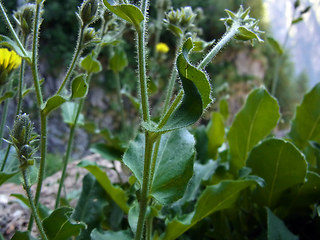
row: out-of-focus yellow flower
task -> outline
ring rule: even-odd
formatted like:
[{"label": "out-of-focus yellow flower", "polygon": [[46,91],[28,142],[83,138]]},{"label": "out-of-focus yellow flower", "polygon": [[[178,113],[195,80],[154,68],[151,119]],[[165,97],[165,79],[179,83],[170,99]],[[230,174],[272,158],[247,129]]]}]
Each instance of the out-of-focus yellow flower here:
[{"label": "out-of-focus yellow flower", "polygon": [[156,51],[162,53],[167,53],[169,50],[169,48],[167,44],[161,42],[157,44],[156,47]]},{"label": "out-of-focus yellow flower", "polygon": [[7,50],[9,49],[4,48],[0,48],[0,86],[5,84],[7,76],[15,69],[19,67],[21,63],[22,60],[20,56],[15,53],[17,52],[11,51]]}]

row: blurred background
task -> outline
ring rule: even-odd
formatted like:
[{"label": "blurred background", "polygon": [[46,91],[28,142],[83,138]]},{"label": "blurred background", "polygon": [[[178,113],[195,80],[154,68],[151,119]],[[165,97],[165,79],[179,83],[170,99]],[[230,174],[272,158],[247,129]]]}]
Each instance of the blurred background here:
[{"label": "blurred background", "polygon": [[[293,116],[296,107],[302,99],[303,94],[320,80],[320,0],[315,0],[263,0],[171,0],[174,9],[184,6],[191,6],[199,15],[196,22],[198,37],[207,42],[214,40],[219,40],[225,31],[225,27],[220,18],[226,17],[225,8],[236,12],[241,4],[245,7],[251,6],[251,16],[261,20],[259,26],[266,33],[262,35],[265,43],[245,43],[233,41],[220,53],[206,69],[214,87],[214,96],[216,100],[208,113],[198,124],[204,124],[208,122],[211,110],[217,109],[221,100],[226,98],[229,104],[230,120],[243,104],[247,95],[254,87],[264,85],[279,101],[282,116],[278,131],[287,131],[288,125]],[[41,27],[40,44],[40,71],[45,81],[44,85],[45,95],[49,96],[55,93],[70,61],[75,47],[78,31],[78,24],[75,14],[77,7],[81,4],[81,0],[46,0],[45,5],[44,19]],[[101,136],[92,134],[97,129],[106,129],[115,134],[119,131],[121,119],[118,112],[115,77],[109,66],[110,58],[114,50],[110,47],[105,47],[99,58],[104,70],[93,77],[83,114],[85,117],[83,126],[77,130],[73,158],[77,159],[89,153],[92,144],[101,141]],[[157,59],[154,54],[156,45],[155,37],[157,12],[156,1],[151,1],[150,11],[149,48],[149,70],[156,66],[156,73],[150,76],[155,88],[151,95],[151,105],[156,106],[162,102],[161,94],[165,88],[175,54],[175,36],[162,25],[159,41],[166,43],[170,52],[158,54]],[[133,32],[129,26],[123,35],[125,42],[120,45],[125,52],[128,66],[120,74],[124,107],[128,121],[127,125],[132,131],[139,121],[138,110],[134,108],[134,102],[128,96],[137,97],[135,45]],[[60,112],[56,112],[49,120],[49,148],[50,156],[55,159],[56,169],[61,168],[57,164],[61,160],[61,156],[64,152],[69,129]],[[24,111],[32,115],[35,104],[34,94],[29,94],[25,100],[23,107]],[[9,15],[25,1],[19,0],[3,0]],[[1,18],[0,27],[0,34],[7,34],[6,26]],[[203,53],[199,53],[192,56],[194,63],[199,60]],[[30,73],[26,79],[28,85],[33,84]],[[14,119],[12,110],[8,119]],[[31,116],[36,122],[38,116]],[[11,121],[7,125],[11,128]],[[126,135],[132,137],[134,133]]]}]

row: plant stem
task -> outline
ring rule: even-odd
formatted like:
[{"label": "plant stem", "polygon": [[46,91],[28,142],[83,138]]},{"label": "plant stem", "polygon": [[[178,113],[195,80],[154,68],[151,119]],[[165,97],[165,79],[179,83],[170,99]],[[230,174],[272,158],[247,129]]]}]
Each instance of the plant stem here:
[{"label": "plant stem", "polygon": [[40,218],[38,214],[36,205],[33,200],[32,193],[31,195],[30,187],[28,183],[27,173],[25,172],[28,170],[22,170],[22,174],[24,182],[24,188],[26,192],[28,198],[32,213],[34,217],[39,231],[41,236],[42,240],[48,240],[47,236],[46,235],[42,224]]},{"label": "plant stem", "polygon": [[[8,110],[9,99],[6,99],[4,102],[4,106],[1,119],[0,132],[0,149],[2,145],[2,140],[4,132],[4,127],[6,123]],[[12,87],[12,81],[9,81],[8,85],[7,86],[7,91],[11,91]],[[4,160],[3,163],[5,162]],[[1,168],[2,170],[2,167]]]},{"label": "plant stem", "polygon": [[0,7],[2,14],[9,29],[11,33],[14,38],[14,39],[18,45],[24,56],[27,56],[27,53],[19,38],[16,33],[6,13],[1,1],[0,2]]},{"label": "plant stem", "polygon": [[66,155],[64,159],[62,174],[60,179],[59,188],[57,194],[55,206],[55,210],[56,209],[59,207],[61,194],[62,189],[66,175],[66,171],[68,163],[71,153],[75,132],[80,114],[83,108],[85,98],[81,98],[83,99],[80,99],[79,105],[77,110],[75,118],[70,130],[68,143],[67,148]]},{"label": "plant stem", "polygon": [[170,77],[169,84],[167,91],[163,112],[163,113],[167,112],[167,111],[169,107],[170,101],[172,97],[173,92],[177,74],[176,65],[177,58],[182,44],[183,39],[183,35],[181,36],[179,36],[177,42],[175,54],[175,58],[173,64],[172,72]]},{"label": "plant stem", "polygon": [[70,66],[63,81],[58,90],[56,94],[60,94],[66,84],[70,78],[78,61],[80,56],[83,49],[82,46],[83,38],[85,27],[86,26],[81,26],[79,34],[75,51],[75,53],[73,56],[73,58]]},{"label": "plant stem", "polygon": [[139,206],[139,215],[138,220],[137,229],[135,237],[135,240],[140,240],[142,239],[144,226],[145,224],[146,212],[148,205],[149,193],[150,171],[150,169],[152,154],[154,140],[151,136],[151,133],[145,132],[145,146],[144,165],[143,180],[140,199]]},{"label": "plant stem", "polygon": [[238,31],[239,23],[235,22],[222,38],[220,40],[212,49],[204,58],[200,63],[197,68],[200,69],[200,70],[205,68],[207,64],[209,64],[212,60],[227,43],[236,35]]},{"label": "plant stem", "polygon": [[140,91],[142,110],[142,117],[143,121],[148,122],[150,121],[150,117],[148,97],[148,90],[146,72],[146,60],[145,45],[146,47],[145,41],[146,35],[145,37],[146,31],[146,20],[148,16],[148,12],[149,2],[148,0],[142,0],[141,7],[141,8],[144,12],[144,20],[142,26],[142,31],[141,29],[137,29],[138,41],[138,65],[139,73]]}]

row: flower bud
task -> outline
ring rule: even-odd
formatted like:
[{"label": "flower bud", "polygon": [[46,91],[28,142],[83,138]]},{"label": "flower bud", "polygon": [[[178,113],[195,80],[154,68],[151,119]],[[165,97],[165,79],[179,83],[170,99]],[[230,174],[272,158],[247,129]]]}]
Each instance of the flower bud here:
[{"label": "flower bud", "polygon": [[88,25],[94,21],[96,16],[99,4],[98,0],[85,0],[82,5],[80,9],[80,16],[82,21],[84,25]]},{"label": "flower bud", "polygon": [[104,21],[107,23],[108,22],[113,18],[111,17],[113,17],[111,12],[107,10],[105,10],[103,14]]},{"label": "flower bud", "polygon": [[14,122],[13,129],[11,133],[12,142],[14,146],[18,149],[21,149],[22,146],[27,145],[30,143],[33,129],[33,124],[27,114],[21,114],[17,115],[15,120]]},{"label": "flower bud", "polygon": [[97,34],[97,33],[94,28],[88,27],[90,28],[86,28],[84,32],[83,39],[83,44],[86,45],[93,43],[95,43],[99,41]]},{"label": "flower bud", "polygon": [[32,32],[33,24],[33,18],[35,10],[35,5],[30,3],[28,4],[26,4],[19,8],[14,14],[15,19],[17,22],[22,31],[23,35],[26,36]]}]

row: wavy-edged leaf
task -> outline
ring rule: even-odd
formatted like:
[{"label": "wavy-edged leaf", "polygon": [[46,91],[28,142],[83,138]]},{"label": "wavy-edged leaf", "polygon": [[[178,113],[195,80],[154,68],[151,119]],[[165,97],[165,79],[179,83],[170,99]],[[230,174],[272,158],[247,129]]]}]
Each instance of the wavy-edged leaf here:
[{"label": "wavy-edged leaf", "polygon": [[66,240],[73,236],[78,236],[81,230],[87,226],[84,223],[78,222],[73,221],[70,217],[73,211],[73,209],[68,207],[61,207],[52,212],[48,217],[43,220],[43,226],[47,236],[49,240]]},{"label": "wavy-edged leaf", "polygon": [[94,56],[94,52],[92,51],[91,53],[86,56],[86,57],[81,60],[80,64],[83,69],[88,73],[97,73],[101,71],[102,70],[102,66],[100,62]]},{"label": "wavy-edged leaf", "polygon": [[223,180],[219,184],[208,186],[199,197],[195,207],[195,211],[191,213],[186,215],[181,219],[175,219],[169,222],[166,229],[165,233],[161,237],[162,240],[172,240],[176,239],[186,231],[203,219],[213,213],[218,211],[232,207],[238,197],[240,192],[246,188],[255,184],[255,181],[251,180]]},{"label": "wavy-edged leaf", "polygon": [[304,183],[307,170],[307,164],[305,159],[301,152],[291,143],[281,139],[272,138],[264,141],[253,149],[250,154],[247,161],[247,166],[252,169],[252,174],[260,177],[264,179],[266,183],[266,187],[257,190],[257,201],[263,206],[274,207],[282,193],[287,189],[296,185]]},{"label": "wavy-edged leaf", "polygon": [[51,97],[43,104],[42,109],[42,111],[44,115],[48,115],[50,113],[54,110],[61,106],[61,105],[67,101],[67,99],[66,98],[59,95],[55,95]]},{"label": "wavy-edged leaf", "polygon": [[189,38],[184,44],[182,49],[182,53],[178,56],[177,61],[177,67],[179,75],[181,80],[182,86],[184,93],[183,98],[180,104],[172,114],[171,114],[166,123],[162,128],[154,130],[157,132],[164,132],[174,130],[180,128],[186,127],[198,121],[201,116],[203,112],[209,105],[213,100],[211,97],[211,86],[207,78],[206,74],[202,71],[191,65],[188,59],[188,55],[191,50],[193,46],[192,40]]},{"label": "wavy-edged leaf", "polygon": [[263,88],[257,88],[250,93],[243,108],[241,110],[236,116],[233,122],[227,137],[230,146],[231,168],[236,171],[244,166],[249,152],[257,143],[269,134],[276,125],[280,116],[279,111],[279,106],[276,100]]},{"label": "wavy-edged leaf", "polygon": [[112,231],[108,231],[100,232],[96,229],[94,229],[90,235],[92,240],[106,240],[104,239],[113,240],[132,240],[133,238],[130,232],[130,230],[125,230],[116,232]]},{"label": "wavy-edged leaf", "polygon": [[103,170],[95,163],[87,161],[82,161],[77,165],[86,169],[92,174],[94,175],[97,180],[104,189],[116,204],[127,214],[129,210],[129,208],[127,204],[128,196],[127,198],[126,192],[119,187],[113,185],[108,176],[106,172]]},{"label": "wavy-edged leaf", "polygon": [[12,40],[6,36],[2,35],[0,35],[0,46],[5,46],[13,50],[21,57],[29,62],[31,62],[31,52],[27,51],[25,53],[27,54],[24,54],[20,47]]},{"label": "wavy-edged leaf", "polygon": [[320,100],[320,83],[318,83],[310,92],[305,95],[301,104],[297,108],[294,120],[293,119],[291,130],[289,134],[290,138],[292,139],[294,143],[299,149],[304,150],[308,145],[308,141],[312,140],[320,143],[320,110],[319,106]]},{"label": "wavy-edged leaf", "polygon": [[[188,182],[192,176],[193,170],[193,164],[195,152],[194,149],[195,141],[192,135],[185,129],[181,129],[164,134],[161,138],[160,145],[156,162],[153,181],[150,186],[150,194],[158,201],[163,204],[171,203],[182,197],[185,191]],[[135,141],[131,142],[129,147],[123,157],[123,161],[131,170],[141,185],[143,181],[145,138],[143,134],[140,134]]]},{"label": "wavy-edged leaf", "polygon": [[132,24],[133,24],[137,31],[140,30],[140,25],[141,23],[144,19],[144,17],[140,9],[133,5],[129,4],[121,4],[115,5],[115,2],[112,0],[103,0],[104,4],[108,9],[119,17],[128,22]]}]

